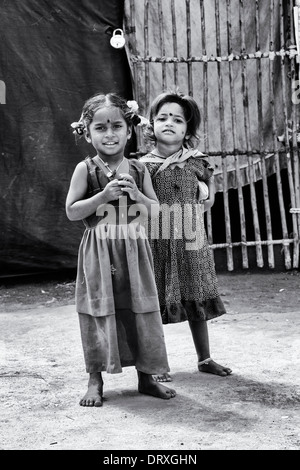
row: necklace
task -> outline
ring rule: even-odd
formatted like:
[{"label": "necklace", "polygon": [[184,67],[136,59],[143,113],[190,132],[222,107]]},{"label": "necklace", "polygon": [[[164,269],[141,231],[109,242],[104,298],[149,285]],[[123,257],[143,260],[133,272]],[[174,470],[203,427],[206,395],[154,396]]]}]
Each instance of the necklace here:
[{"label": "necklace", "polygon": [[114,178],[117,172],[124,160],[124,155],[120,163],[115,170],[111,170],[111,169],[108,164],[108,163],[103,161],[101,157],[99,155],[99,158],[105,167],[107,168],[108,172],[106,176],[110,179]]}]

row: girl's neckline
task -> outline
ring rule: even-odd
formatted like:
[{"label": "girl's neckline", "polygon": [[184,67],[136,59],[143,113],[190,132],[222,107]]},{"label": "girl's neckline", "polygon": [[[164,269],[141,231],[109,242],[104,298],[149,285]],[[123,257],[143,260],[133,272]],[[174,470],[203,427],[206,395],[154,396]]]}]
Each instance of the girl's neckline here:
[{"label": "girl's neckline", "polygon": [[104,161],[99,155],[97,155],[93,158],[102,166],[104,172],[105,172],[106,177],[110,180],[112,180],[118,177],[118,172],[121,167],[122,167],[123,163],[127,163],[127,168],[122,171],[122,172],[126,172],[125,173],[129,171],[129,165],[127,159],[123,156],[122,160],[121,161],[115,169],[111,169],[109,163]]}]

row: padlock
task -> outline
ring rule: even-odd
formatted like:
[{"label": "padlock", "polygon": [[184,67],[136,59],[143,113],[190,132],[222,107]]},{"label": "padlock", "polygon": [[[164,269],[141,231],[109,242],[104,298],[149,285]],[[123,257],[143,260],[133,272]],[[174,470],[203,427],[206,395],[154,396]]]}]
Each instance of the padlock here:
[{"label": "padlock", "polygon": [[111,46],[117,49],[123,48],[125,44],[125,40],[124,35],[122,29],[115,29],[111,38],[110,41]]}]

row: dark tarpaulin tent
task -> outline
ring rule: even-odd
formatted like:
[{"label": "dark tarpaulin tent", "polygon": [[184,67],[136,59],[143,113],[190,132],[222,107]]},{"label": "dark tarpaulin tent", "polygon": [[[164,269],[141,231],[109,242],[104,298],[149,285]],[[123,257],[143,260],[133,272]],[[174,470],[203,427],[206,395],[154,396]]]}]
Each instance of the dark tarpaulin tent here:
[{"label": "dark tarpaulin tent", "polygon": [[[74,166],[93,150],[82,138],[76,141],[69,124],[79,118],[84,100],[96,92],[115,91],[129,99],[133,97],[139,102],[140,113],[146,115],[149,103],[158,92],[173,86],[193,95],[200,106],[202,116],[200,150],[205,152],[215,166],[216,202],[207,217],[208,236],[215,253],[222,253],[216,262],[219,269],[226,249],[227,270],[233,270],[235,264],[248,270],[254,250],[257,267],[263,267],[266,262],[265,247],[268,254],[268,267],[275,268],[274,247],[284,253],[285,269],[292,267],[289,246],[293,247],[293,267],[299,267],[299,221],[296,213],[290,214],[288,209],[299,207],[299,147],[296,141],[299,111],[292,101],[293,82],[298,69],[293,31],[293,2],[274,0],[255,2],[196,0],[143,1],[139,0],[85,0],[78,2],[71,0],[25,0],[21,2],[0,0],[1,27],[0,36],[0,276],[53,271],[76,268],[78,247],[83,230],[82,222],[68,222],[65,213],[65,199]],[[109,42],[114,29],[125,27],[126,49],[113,49]],[[139,154],[146,151],[141,132],[139,128],[128,150]],[[285,137],[290,125],[293,138]]]},{"label": "dark tarpaulin tent", "polygon": [[124,4],[123,0],[85,0],[81,2],[70,0],[26,0],[22,2],[14,0],[0,1],[1,20],[0,45],[0,81],[1,85],[0,114],[0,176],[1,194],[0,217],[0,276],[72,269],[76,267],[78,245],[83,231],[83,224],[71,222],[65,216],[65,199],[72,173],[77,163],[93,150],[81,139],[76,141],[69,124],[79,118],[84,100],[97,92],[116,92],[128,99],[132,98],[130,70],[125,49],[113,49],[109,42],[114,29],[123,26]]}]

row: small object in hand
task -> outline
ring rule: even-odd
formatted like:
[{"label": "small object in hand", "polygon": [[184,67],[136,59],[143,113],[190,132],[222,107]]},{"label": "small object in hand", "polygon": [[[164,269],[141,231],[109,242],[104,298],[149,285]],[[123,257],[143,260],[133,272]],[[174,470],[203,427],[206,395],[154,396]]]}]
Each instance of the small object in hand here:
[{"label": "small object in hand", "polygon": [[125,176],[120,175],[119,180],[122,181],[130,181],[129,178],[128,178]]}]

